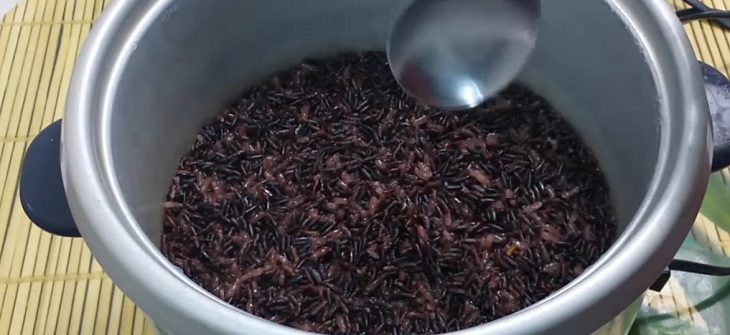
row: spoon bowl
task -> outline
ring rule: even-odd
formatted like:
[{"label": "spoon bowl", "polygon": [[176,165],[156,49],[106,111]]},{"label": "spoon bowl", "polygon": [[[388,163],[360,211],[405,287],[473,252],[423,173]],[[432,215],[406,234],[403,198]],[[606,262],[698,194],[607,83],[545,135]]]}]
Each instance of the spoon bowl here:
[{"label": "spoon bowl", "polygon": [[392,30],[387,45],[388,60],[395,78],[404,89],[422,103],[447,110],[458,110],[476,107],[505,87],[518,75],[535,46],[537,24],[540,14],[540,0],[417,0],[402,13]]}]

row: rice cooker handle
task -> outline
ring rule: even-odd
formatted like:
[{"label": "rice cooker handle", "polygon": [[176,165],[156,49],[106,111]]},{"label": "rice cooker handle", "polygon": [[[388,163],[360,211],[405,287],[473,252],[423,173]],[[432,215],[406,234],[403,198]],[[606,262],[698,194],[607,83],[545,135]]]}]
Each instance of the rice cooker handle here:
[{"label": "rice cooker handle", "polygon": [[730,166],[730,81],[719,71],[710,65],[700,62],[701,68],[705,85],[705,89],[713,124],[713,153],[712,172],[717,171]]},{"label": "rice cooker handle", "polygon": [[58,120],[47,127],[32,141],[24,158],[21,171],[19,190],[20,200],[24,211],[35,225],[46,231],[57,235],[69,237],[81,237],[74,221],[68,203],[62,179],[60,154],[61,120]]}]

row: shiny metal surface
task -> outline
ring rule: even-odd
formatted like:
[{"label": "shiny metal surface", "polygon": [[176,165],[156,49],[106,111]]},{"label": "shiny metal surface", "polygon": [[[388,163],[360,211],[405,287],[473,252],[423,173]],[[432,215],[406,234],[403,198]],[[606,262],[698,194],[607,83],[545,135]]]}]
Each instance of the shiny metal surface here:
[{"label": "shiny metal surface", "polygon": [[465,109],[477,106],[512,82],[525,64],[535,45],[537,23],[540,10],[540,0],[416,0],[398,18],[389,36],[386,50],[393,74],[404,89],[423,103],[447,109]]},{"label": "shiny metal surface", "polygon": [[[305,334],[238,311],[200,288],[174,268],[159,251],[163,201],[178,160],[192,142],[198,129],[249,85],[308,56],[326,56],[342,50],[384,49],[389,28],[410,0],[341,0],[337,1],[257,0],[131,0],[113,2],[95,25],[74,72],[63,131],[62,164],[65,186],[75,220],[95,256],[113,279],[162,328],[174,334]],[[487,324],[458,332],[463,335],[510,334],[586,334],[625,318],[613,319],[641,295],[677,251],[699,208],[710,168],[709,116],[698,66],[678,21],[663,2],[648,0],[615,0],[593,1],[555,0],[543,2],[537,45],[519,80],[551,100],[584,137],[597,156],[609,182],[623,232],[613,247],[593,266],[561,291],[518,313]],[[623,317],[632,318],[630,310]]]}]

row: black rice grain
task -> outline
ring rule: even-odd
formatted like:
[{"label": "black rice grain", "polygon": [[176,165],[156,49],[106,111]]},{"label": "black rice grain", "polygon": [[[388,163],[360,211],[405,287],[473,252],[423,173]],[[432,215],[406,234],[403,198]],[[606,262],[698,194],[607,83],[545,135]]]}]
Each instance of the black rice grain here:
[{"label": "black rice grain", "polygon": [[467,328],[514,313],[541,299],[573,280],[597,259],[614,240],[616,227],[605,183],[593,157],[567,123],[544,100],[522,86],[511,86],[482,107],[466,112],[441,112],[418,104],[397,87],[382,53],[351,53],[327,60],[310,60],[289,71],[282,72],[248,92],[201,131],[189,153],[181,160],[166,202],[162,248],[166,256],[196,282],[225,301],[258,316],[304,330],[333,334],[432,334]]}]

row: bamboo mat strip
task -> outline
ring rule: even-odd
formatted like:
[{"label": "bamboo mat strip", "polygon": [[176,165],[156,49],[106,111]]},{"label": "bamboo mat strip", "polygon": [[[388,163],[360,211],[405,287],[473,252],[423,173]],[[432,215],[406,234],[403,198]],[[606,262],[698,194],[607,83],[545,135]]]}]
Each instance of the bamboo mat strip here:
[{"label": "bamboo mat strip", "polygon": [[[18,200],[17,183],[22,158],[29,143],[42,128],[62,116],[72,70],[81,45],[88,34],[94,21],[109,0],[25,0],[0,20],[0,334],[155,334],[154,326],[138,308],[107,277],[82,240],[62,238],[45,233],[32,225],[23,213]],[[691,23],[685,28],[699,58],[726,73],[730,73],[730,37],[727,33],[706,23]],[[647,302],[695,323],[706,326],[681,287],[672,281],[662,293],[648,296]],[[711,245],[715,252],[727,255],[730,251],[730,235],[701,216],[695,225],[694,234]],[[722,9],[730,7],[730,0],[705,0],[709,4]],[[682,9],[683,3],[679,0],[672,0],[675,6]]]}]

